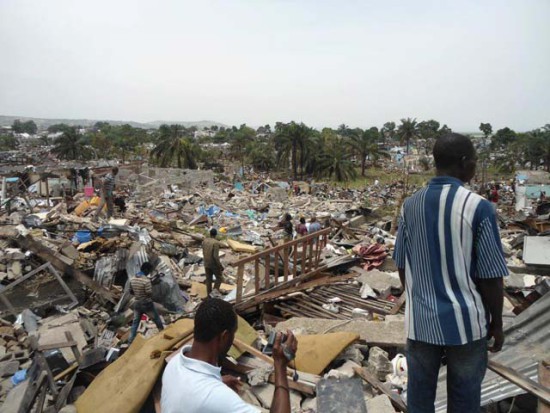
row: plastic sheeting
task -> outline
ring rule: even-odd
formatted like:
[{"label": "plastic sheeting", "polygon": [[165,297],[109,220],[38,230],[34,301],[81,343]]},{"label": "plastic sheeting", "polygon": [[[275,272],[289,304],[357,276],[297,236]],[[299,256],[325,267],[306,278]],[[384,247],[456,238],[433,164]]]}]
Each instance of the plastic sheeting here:
[{"label": "plastic sheeting", "polygon": [[[165,256],[161,256],[159,262],[154,270],[156,273],[163,274],[158,283],[153,284],[153,300],[163,305],[167,310],[175,312],[182,312],[186,303],[185,299],[181,294],[179,286],[174,278],[172,271],[167,262],[169,258]],[[128,259],[126,263],[126,269],[128,276],[128,281],[124,289],[123,295],[115,308],[118,312],[127,305],[131,297],[129,290],[129,282],[140,269],[143,263],[151,260],[146,245],[135,244],[130,251]]]}]

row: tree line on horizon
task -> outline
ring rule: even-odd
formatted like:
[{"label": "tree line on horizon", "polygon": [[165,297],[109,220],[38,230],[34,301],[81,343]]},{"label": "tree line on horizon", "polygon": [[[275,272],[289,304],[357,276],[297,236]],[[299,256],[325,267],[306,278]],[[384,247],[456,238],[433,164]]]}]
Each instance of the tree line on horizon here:
[{"label": "tree line on horizon", "polygon": [[[287,171],[294,180],[308,177],[327,178],[339,181],[348,181],[365,174],[368,159],[372,165],[382,158],[389,157],[388,148],[394,145],[404,145],[408,154],[413,144],[429,168],[428,159],[436,139],[452,130],[434,120],[421,121],[411,118],[405,118],[398,124],[388,121],[380,128],[352,128],[344,124],[335,129],[327,127],[319,130],[294,121],[288,123],[278,122],[272,127],[267,125],[254,129],[246,125],[228,127],[218,126],[203,129],[207,134],[194,140],[197,128],[178,125],[162,125],[157,129],[148,130],[125,125],[112,125],[107,122],[98,122],[84,133],[80,133],[81,128],[64,124],[51,125],[47,132],[61,134],[53,140],[41,136],[41,144],[52,146],[51,152],[61,160],[120,159],[124,161],[133,159],[148,160],[157,166],[195,169],[200,165],[208,169],[227,157],[237,162],[243,167],[250,166],[259,171]],[[506,126],[493,133],[490,123],[481,123],[479,128],[483,135],[478,147],[481,159],[487,161],[500,172],[512,172],[517,166],[550,170],[550,124],[526,133],[517,133]],[[0,150],[8,150],[17,146],[12,136],[0,136]],[[220,144],[224,144],[226,150],[220,149]]]}]

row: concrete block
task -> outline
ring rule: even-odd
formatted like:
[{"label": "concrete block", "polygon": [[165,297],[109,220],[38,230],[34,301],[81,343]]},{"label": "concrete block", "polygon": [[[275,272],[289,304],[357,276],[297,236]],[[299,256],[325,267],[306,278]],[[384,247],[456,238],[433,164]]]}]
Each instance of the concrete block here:
[{"label": "concrete block", "polygon": [[8,279],[13,280],[14,280],[22,276],[23,270],[22,265],[20,261],[12,261],[8,266]]},{"label": "concrete block", "polygon": [[[270,409],[273,398],[273,395],[275,390],[275,386],[271,384],[265,384],[267,385],[251,387],[253,393],[260,402],[263,407],[267,409]],[[290,390],[290,396],[291,412],[296,413],[300,412],[300,407],[302,398],[301,394],[293,390]]]},{"label": "concrete block", "polygon": [[14,360],[10,361],[0,362],[0,377],[4,377],[11,376],[17,372],[19,368],[19,364],[21,364],[17,361]]},{"label": "concrete block", "polygon": [[338,379],[347,378],[351,378],[355,376],[354,368],[361,368],[361,365],[351,360],[348,360],[341,366],[328,372],[326,377],[333,377]]},{"label": "concrete block", "polygon": [[370,349],[368,361],[367,370],[372,374],[376,376],[380,381],[386,381],[386,376],[392,372],[392,366],[388,358],[388,353],[378,347],[374,347]]},{"label": "concrete block", "polygon": [[392,405],[390,399],[387,395],[383,394],[370,399],[366,402],[367,406],[367,412],[386,413],[395,413],[395,410]]}]

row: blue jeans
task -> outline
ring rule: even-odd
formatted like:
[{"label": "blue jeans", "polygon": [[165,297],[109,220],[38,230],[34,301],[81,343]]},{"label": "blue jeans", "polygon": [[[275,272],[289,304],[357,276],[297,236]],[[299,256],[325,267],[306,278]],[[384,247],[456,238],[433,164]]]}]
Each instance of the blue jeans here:
[{"label": "blue jeans", "polygon": [[409,413],[433,413],[439,372],[443,356],[447,358],[447,413],[475,413],[480,411],[480,404],[481,384],[485,375],[487,366],[487,342],[485,338],[464,345],[452,346],[440,346],[412,340],[407,341],[408,386],[407,391],[407,404]]},{"label": "blue jeans", "polygon": [[159,315],[152,301],[146,302],[142,302],[136,301],[134,305],[134,316],[129,339],[129,343],[132,343],[137,333],[142,314],[152,315],[152,318],[160,332],[164,327],[161,320]]}]

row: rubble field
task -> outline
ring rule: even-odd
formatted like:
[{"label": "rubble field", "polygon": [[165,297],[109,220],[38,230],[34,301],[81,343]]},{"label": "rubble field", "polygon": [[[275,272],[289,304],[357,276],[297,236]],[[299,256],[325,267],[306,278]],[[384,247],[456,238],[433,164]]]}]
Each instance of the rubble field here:
[{"label": "rubble field", "polygon": [[[109,220],[91,220],[101,200],[92,186],[78,184],[71,193],[9,193],[4,179],[0,227],[0,412],[160,412],[160,379],[166,361],[192,339],[194,310],[207,295],[201,244],[211,227],[217,228],[224,279],[217,296],[233,303],[240,319],[234,345],[223,365],[223,373],[239,376],[244,383],[241,398],[267,413],[274,392],[273,359],[262,352],[270,332],[292,330],[298,340],[298,352],[289,372],[292,412],[406,412],[407,368],[405,355],[405,297],[393,259],[397,213],[405,197],[415,190],[404,181],[352,190],[324,183],[279,181],[256,173],[234,182],[214,172],[123,166],[117,184],[115,216]],[[535,392],[542,400],[549,395],[550,257],[550,206],[531,204],[520,209],[514,207],[514,194],[503,189],[497,211],[510,276],[505,279],[505,332],[507,339],[502,352],[490,357],[490,368],[482,388],[482,404],[488,409],[500,401]],[[143,315],[135,341],[128,346],[134,299],[129,290],[129,281],[147,260],[154,265],[153,299],[166,328],[160,334],[153,321]],[[288,212],[295,228],[303,216],[308,229],[314,217],[322,229],[287,241],[278,224]],[[439,386],[436,411],[446,411],[444,382]]]}]

